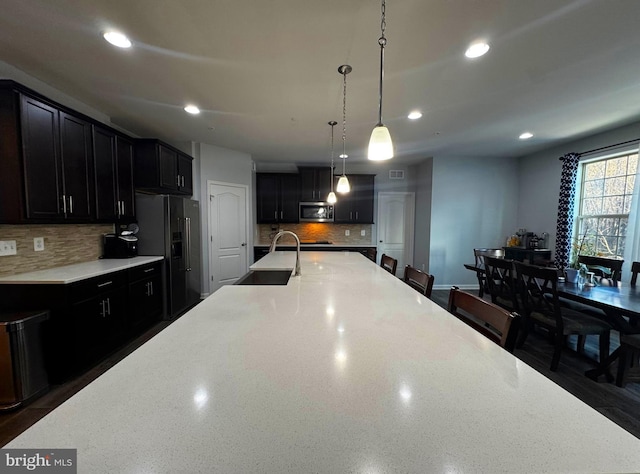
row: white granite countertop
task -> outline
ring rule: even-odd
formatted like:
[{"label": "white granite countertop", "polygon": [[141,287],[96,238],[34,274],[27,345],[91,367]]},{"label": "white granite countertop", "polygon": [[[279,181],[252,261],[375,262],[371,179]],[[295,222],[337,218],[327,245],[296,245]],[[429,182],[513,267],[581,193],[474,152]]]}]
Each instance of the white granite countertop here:
[{"label": "white granite countertop", "polygon": [[93,261],[57,267],[31,272],[0,277],[0,284],[67,284],[86,279],[150,263],[165,259],[161,256],[138,256],[138,257],[119,259],[101,259]]},{"label": "white granite countertop", "polygon": [[[351,252],[303,252],[301,277],[292,277],[286,286],[227,286],[222,288],[6,446],[10,448],[78,448],[78,473],[250,473],[335,473],[358,472],[395,473],[469,472],[499,473],[640,472],[640,441],[627,432],[358,253]],[[295,253],[284,251],[265,256],[254,268],[293,268]]]}]

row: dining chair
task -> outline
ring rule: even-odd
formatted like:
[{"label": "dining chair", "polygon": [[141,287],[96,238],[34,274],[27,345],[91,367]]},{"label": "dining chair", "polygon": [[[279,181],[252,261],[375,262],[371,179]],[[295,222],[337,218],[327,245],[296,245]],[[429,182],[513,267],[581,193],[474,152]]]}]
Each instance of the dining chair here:
[{"label": "dining chair", "polygon": [[632,262],[631,273],[632,275],[630,283],[633,287],[636,285],[638,273],[640,273],[640,262]]},{"label": "dining chair", "polygon": [[567,335],[599,335],[599,357],[602,362],[609,354],[609,341],[611,326],[605,321],[572,309],[561,306],[557,290],[558,270],[554,268],[541,267],[514,261],[523,307],[523,322],[517,347],[521,347],[524,343],[531,328],[534,324],[542,327],[549,331],[554,337],[554,353],[552,358],[550,370],[556,372]]},{"label": "dining chair", "polygon": [[448,306],[448,311],[485,336],[510,352],[514,351],[520,318],[518,313],[509,311],[470,293],[465,292],[454,286],[450,290]]},{"label": "dining chair", "polygon": [[377,249],[373,248],[367,248],[365,253],[366,257],[370,259],[371,261],[376,262],[377,260]]},{"label": "dining chair", "polygon": [[434,276],[417,269],[410,265],[406,265],[404,273],[403,281],[410,286],[430,299],[434,282]]},{"label": "dining chair", "polygon": [[640,382],[640,334],[620,334],[620,341],[618,367],[616,379],[616,385],[623,388],[627,382]]},{"label": "dining chair", "polygon": [[589,270],[594,272],[595,274],[604,278],[609,278],[615,281],[620,281],[621,277],[622,266],[625,260],[591,256],[578,255],[578,262],[586,265]]},{"label": "dining chair", "polygon": [[520,310],[519,297],[517,290],[517,282],[515,270],[512,260],[485,256],[484,259],[485,277],[487,282],[488,291],[492,302],[505,309],[518,312]]},{"label": "dining chair", "polygon": [[381,259],[380,266],[384,269],[390,273],[395,276],[396,271],[397,267],[397,260],[385,254],[384,253],[381,257]]},{"label": "dining chair", "polygon": [[[504,249],[496,248],[473,248],[474,252],[475,262],[476,267],[484,267],[484,258],[487,256],[497,258],[504,258],[505,254]],[[479,285],[479,297],[483,297],[485,291],[488,291],[487,284],[484,272],[480,271],[476,271]]]}]

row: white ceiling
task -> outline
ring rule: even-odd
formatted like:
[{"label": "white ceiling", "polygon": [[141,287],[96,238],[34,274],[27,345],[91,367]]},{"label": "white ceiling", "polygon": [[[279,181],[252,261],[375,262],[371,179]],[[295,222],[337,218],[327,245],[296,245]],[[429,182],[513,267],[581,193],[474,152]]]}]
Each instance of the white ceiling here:
[{"label": "white ceiling", "polygon": [[[336,69],[345,62],[354,68],[347,78],[347,151],[352,162],[365,161],[369,134],[377,120],[380,2],[373,0],[0,0],[0,59],[107,114],[114,123],[140,136],[157,137],[173,143],[198,141],[250,153],[257,162],[320,162],[328,159],[330,129],[326,122],[336,119],[336,145],[341,148],[342,78]],[[384,120],[394,138],[397,162],[410,163],[431,156],[517,156],[640,119],[640,0],[387,0]],[[114,48],[102,39],[101,33],[112,26],[130,36],[134,46],[128,50]],[[480,37],[492,44],[488,55],[471,61],[463,56],[467,45]],[[196,117],[182,111],[187,102],[196,104],[204,111]],[[416,122],[405,119],[411,109],[420,109],[425,116]],[[517,138],[525,130],[536,135],[526,143]]]}]

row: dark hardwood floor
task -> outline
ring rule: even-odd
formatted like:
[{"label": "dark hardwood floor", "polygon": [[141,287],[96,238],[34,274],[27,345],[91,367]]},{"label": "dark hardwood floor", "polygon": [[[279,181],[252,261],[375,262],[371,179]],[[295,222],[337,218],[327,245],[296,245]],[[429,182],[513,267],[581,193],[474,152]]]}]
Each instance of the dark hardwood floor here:
[{"label": "dark hardwood floor", "polygon": [[[514,355],[640,439],[640,383],[628,383],[625,388],[619,388],[614,384],[603,381],[595,382],[585,376],[583,372],[594,367],[597,350],[597,340],[589,337],[585,346],[585,355],[580,355],[570,350],[564,351],[557,371],[552,373],[549,369],[553,347],[545,334],[534,333],[530,334],[522,349],[516,349]],[[22,408],[7,412],[0,412],[0,446],[3,446],[113,366],[172,323],[175,320],[160,322],[82,375],[61,385],[52,386],[49,392]],[[449,290],[433,290],[432,300],[446,309]],[[612,348],[617,346],[616,337],[612,337]]]}]

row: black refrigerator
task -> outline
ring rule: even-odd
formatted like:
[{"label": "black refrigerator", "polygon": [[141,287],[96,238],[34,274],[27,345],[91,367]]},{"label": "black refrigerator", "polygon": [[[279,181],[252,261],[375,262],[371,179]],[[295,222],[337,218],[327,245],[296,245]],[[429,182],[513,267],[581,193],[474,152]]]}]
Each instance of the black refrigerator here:
[{"label": "black refrigerator", "polygon": [[163,195],[152,195],[136,193],[136,210],[139,229],[137,234],[138,240],[138,255],[163,255],[165,259],[165,275],[166,279],[164,305],[164,319],[173,318],[200,301],[201,288],[200,221],[199,202],[177,196]]}]

